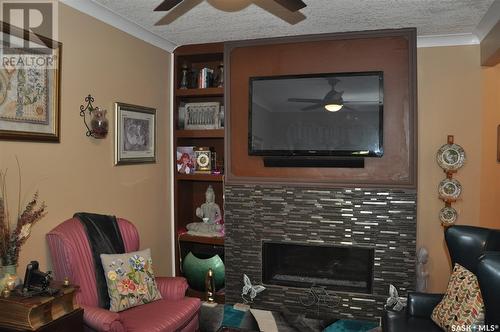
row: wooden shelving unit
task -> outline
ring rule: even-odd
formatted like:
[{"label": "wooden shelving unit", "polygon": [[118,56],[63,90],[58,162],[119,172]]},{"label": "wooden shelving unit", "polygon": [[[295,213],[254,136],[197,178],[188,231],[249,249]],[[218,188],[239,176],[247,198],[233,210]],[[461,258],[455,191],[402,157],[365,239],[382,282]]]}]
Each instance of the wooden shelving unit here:
[{"label": "wooden shelving unit", "polygon": [[217,129],[213,130],[176,130],[176,134],[177,138],[224,138],[224,129]]},{"label": "wooden shelving unit", "polygon": [[223,88],[215,87],[209,87],[211,88],[195,89],[176,89],[176,96],[181,97],[203,97],[207,96],[222,97],[224,94],[224,90]]},{"label": "wooden shelving unit", "polygon": [[[199,146],[210,147],[216,152],[218,164],[223,164],[224,156],[224,141],[225,133],[224,129],[204,130],[186,130],[178,127],[178,109],[181,104],[193,102],[219,102],[222,106],[224,102],[224,88],[218,87],[180,89],[180,83],[183,65],[187,65],[189,68],[198,69],[205,67],[216,69],[223,61],[223,52],[224,48],[222,43],[215,43],[211,44],[189,45],[177,48],[174,52],[174,125],[173,139],[175,155],[178,146]],[[224,176],[220,174],[183,174],[175,173],[174,180],[174,219],[176,233],[180,234],[190,222],[201,221],[195,214],[196,208],[205,202],[205,192],[208,186],[212,186],[216,194],[215,201],[223,211],[223,186]],[[176,262],[176,274],[181,276],[180,267],[179,250],[181,242],[187,242],[210,246],[224,246],[224,238],[216,238],[193,236],[186,234],[176,236],[175,256]],[[187,293],[197,297],[203,297],[204,293],[189,289]],[[224,295],[219,294],[218,299],[223,302]]]},{"label": "wooden shelving unit", "polygon": [[183,234],[179,236],[179,241],[193,242],[206,244],[217,245],[224,245],[224,238],[222,237],[208,237],[196,236],[187,234]]},{"label": "wooden shelving unit", "polygon": [[176,179],[179,181],[199,181],[218,182],[222,182],[223,180],[223,175],[207,174],[176,174]]}]

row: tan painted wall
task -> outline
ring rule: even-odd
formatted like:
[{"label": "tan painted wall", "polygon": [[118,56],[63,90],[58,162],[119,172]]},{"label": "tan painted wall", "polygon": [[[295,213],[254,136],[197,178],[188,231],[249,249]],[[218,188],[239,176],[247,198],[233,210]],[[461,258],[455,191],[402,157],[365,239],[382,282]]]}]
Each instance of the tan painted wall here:
[{"label": "tan painted wall", "polygon": [[[59,38],[63,45],[61,92],[62,135],[60,144],[12,142],[0,141],[0,168],[9,168],[11,208],[14,208],[16,174],[15,155],[19,157],[23,170],[23,191],[26,201],[37,187],[40,191],[40,195],[48,206],[48,216],[34,227],[32,235],[21,251],[19,273],[22,277],[25,264],[32,259],[39,260],[43,269],[50,265],[49,255],[44,234],[77,211],[91,211],[126,217],[135,223],[139,230],[142,248],[150,247],[158,274],[166,275],[171,273],[170,193],[168,180],[169,168],[168,158],[169,154],[169,80],[170,54],[64,5],[59,6]],[[117,101],[157,108],[158,142],[158,159],[156,164],[113,167],[113,104]],[[111,131],[106,139],[98,140],[87,138],[82,120],[79,115],[79,107],[90,92],[95,98],[95,105],[108,109]]]},{"label": "tan painted wall", "polygon": [[483,104],[482,149],[481,199],[481,215],[480,213],[481,226],[500,229],[500,163],[497,162],[497,128],[500,124],[500,63],[493,67],[483,67],[482,71],[483,79]]},{"label": "tan painted wall", "polygon": [[417,246],[426,246],[431,254],[428,266],[430,273],[429,291],[433,292],[444,291],[449,277],[450,264],[438,215],[443,203],[438,199],[437,190],[438,183],[446,176],[436,163],[436,151],[445,143],[448,134],[455,135],[455,142],[464,147],[467,155],[466,165],[460,170],[456,176],[463,186],[463,192],[460,201],[453,205],[459,212],[458,224],[479,225],[480,206],[481,150],[481,139],[482,121],[481,114],[482,98],[481,89],[482,79],[478,46],[462,46],[458,47],[438,47],[418,49],[418,69],[419,155],[418,168],[419,172],[418,193],[418,231]]}]

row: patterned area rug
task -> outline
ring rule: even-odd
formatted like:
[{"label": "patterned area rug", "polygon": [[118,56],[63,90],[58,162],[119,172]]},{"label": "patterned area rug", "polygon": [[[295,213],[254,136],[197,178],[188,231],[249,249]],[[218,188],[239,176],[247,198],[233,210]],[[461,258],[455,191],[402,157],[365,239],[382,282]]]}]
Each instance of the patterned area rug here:
[{"label": "patterned area rug", "polygon": [[382,330],[378,328],[378,324],[374,322],[355,320],[344,320],[344,319],[336,322],[327,327],[323,332],[375,332]]},{"label": "patterned area rug", "polygon": [[292,314],[273,312],[265,310],[252,309],[249,311],[240,311],[235,309],[230,305],[219,305],[213,308],[202,306],[201,310],[200,329],[201,332],[216,332],[221,326],[234,328],[238,331],[253,331],[276,332],[380,332],[377,323],[373,322],[353,320],[340,320],[333,322],[307,318],[303,315]]}]

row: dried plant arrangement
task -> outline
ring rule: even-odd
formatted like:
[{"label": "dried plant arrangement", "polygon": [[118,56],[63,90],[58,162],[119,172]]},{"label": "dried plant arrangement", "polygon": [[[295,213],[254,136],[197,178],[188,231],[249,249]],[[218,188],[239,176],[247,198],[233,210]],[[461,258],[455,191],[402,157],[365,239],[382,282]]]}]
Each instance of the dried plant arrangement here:
[{"label": "dried plant arrangement", "polygon": [[46,207],[45,202],[39,203],[39,197],[38,192],[35,192],[31,201],[27,203],[23,210],[21,210],[21,183],[22,185],[21,168],[19,162],[16,157],[18,169],[18,209],[16,218],[18,222],[14,225],[10,219],[7,192],[7,170],[0,170],[0,253],[1,265],[17,265],[21,246],[25,243],[31,233],[31,227],[46,215]]}]

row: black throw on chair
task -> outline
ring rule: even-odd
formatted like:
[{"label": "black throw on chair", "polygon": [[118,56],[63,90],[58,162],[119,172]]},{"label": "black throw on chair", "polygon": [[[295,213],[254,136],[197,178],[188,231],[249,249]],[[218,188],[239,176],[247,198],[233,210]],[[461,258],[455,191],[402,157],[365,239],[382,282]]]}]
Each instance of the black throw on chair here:
[{"label": "black throw on chair", "polygon": [[[452,262],[452,267],[457,263],[469,270],[477,276],[485,306],[485,325],[500,325],[500,230],[496,230],[471,226],[453,226],[446,229],[445,238]],[[443,294],[436,294],[409,292],[406,310],[399,312],[385,311],[382,324],[384,332],[434,332],[443,331],[431,319],[431,315],[436,305],[441,301]]]}]

